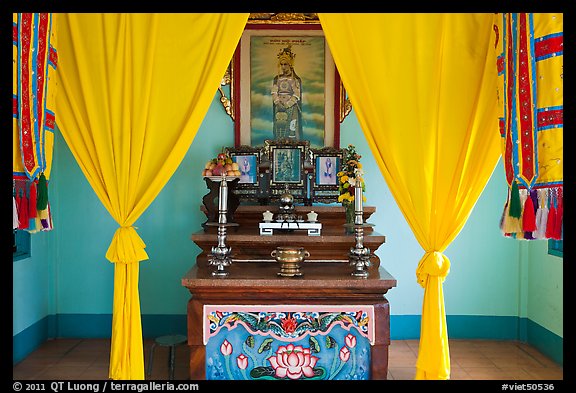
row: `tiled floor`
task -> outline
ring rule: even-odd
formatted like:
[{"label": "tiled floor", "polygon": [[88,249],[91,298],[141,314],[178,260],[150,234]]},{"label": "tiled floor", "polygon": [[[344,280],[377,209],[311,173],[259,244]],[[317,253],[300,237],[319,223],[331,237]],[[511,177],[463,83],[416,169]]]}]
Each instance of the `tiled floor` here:
[{"label": "tiled floor", "polygon": [[[563,380],[563,368],[528,344],[510,341],[471,340],[450,340],[451,380]],[[110,350],[110,339],[58,339],[48,341],[22,361],[13,367],[13,380],[108,380],[108,373]],[[410,380],[414,379],[418,347],[418,340],[393,340],[390,346],[388,380]],[[156,346],[152,374],[148,379],[157,380],[168,380],[168,348]],[[183,345],[176,348],[175,380],[188,380],[188,347]],[[145,363],[147,367],[151,340],[144,340]]]}]

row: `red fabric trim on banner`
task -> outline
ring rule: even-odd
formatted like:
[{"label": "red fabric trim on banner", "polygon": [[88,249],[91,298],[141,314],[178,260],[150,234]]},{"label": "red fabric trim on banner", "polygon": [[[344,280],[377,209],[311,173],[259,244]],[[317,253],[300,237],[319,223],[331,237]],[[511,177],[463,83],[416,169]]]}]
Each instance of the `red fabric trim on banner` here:
[{"label": "red fabric trim on banner", "polygon": [[513,95],[514,79],[513,48],[511,24],[511,15],[507,13],[507,31],[506,48],[507,52],[506,73],[506,103],[505,107],[506,113],[506,131],[505,154],[504,161],[507,183],[511,185],[515,177],[513,165],[512,152],[513,145],[512,136],[512,105]]},{"label": "red fabric trim on banner", "polygon": [[537,58],[545,56],[549,56],[555,53],[563,52],[563,35],[557,35],[540,40],[535,42],[534,47],[535,55]]},{"label": "red fabric trim on banner", "polygon": [[49,58],[50,62],[55,66],[53,67],[57,67],[58,58],[57,51],[52,47],[50,47],[49,52]]},{"label": "red fabric trim on banner", "polygon": [[47,129],[54,130],[55,122],[55,116],[54,114],[50,112],[46,112],[46,117],[45,126]]},{"label": "red fabric trim on banner", "polygon": [[563,125],[563,108],[558,110],[553,110],[541,111],[537,113],[538,128],[546,127],[556,125]]},{"label": "red fabric trim on banner", "polygon": [[499,119],[499,127],[500,135],[501,137],[505,137],[505,123],[504,119]]},{"label": "red fabric trim on banner", "polygon": [[36,73],[37,77],[36,98],[36,108],[35,112],[37,117],[37,124],[41,127],[43,123],[44,115],[44,108],[43,104],[45,76],[45,64],[47,52],[47,39],[48,23],[49,19],[47,13],[41,13],[39,16],[38,36],[37,57],[37,64]]},{"label": "red fabric trim on banner", "polygon": [[504,71],[504,56],[502,55],[497,57],[497,68],[498,74],[503,73]]},{"label": "red fabric trim on banner", "polygon": [[19,92],[21,96],[21,130],[20,128],[22,154],[25,167],[29,173],[33,171],[36,165],[34,151],[33,135],[31,113],[30,93],[31,85],[29,72],[30,66],[29,62],[31,41],[32,37],[32,14],[28,13],[23,13],[21,23],[21,46],[20,55],[21,65],[20,69],[21,81],[21,88]]}]

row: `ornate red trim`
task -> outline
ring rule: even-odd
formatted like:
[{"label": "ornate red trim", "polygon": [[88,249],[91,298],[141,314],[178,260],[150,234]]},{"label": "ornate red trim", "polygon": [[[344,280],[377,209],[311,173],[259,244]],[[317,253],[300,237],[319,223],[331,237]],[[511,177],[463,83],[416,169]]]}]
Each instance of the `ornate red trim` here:
[{"label": "ornate red trim", "polygon": [[512,133],[512,122],[513,92],[515,80],[514,79],[514,67],[513,44],[513,38],[511,26],[511,14],[506,15],[507,20],[506,27],[507,25],[506,53],[506,105],[506,117],[505,121],[506,127],[505,132],[506,136],[504,158],[505,171],[508,184],[511,185],[514,180],[514,173],[512,152],[513,148]]},{"label": "ornate red trim", "polygon": [[537,117],[538,124],[538,128],[563,125],[563,109],[559,109],[556,110],[539,111]]},{"label": "ornate red trim", "polygon": [[30,92],[31,84],[29,72],[30,68],[30,56],[32,33],[32,13],[21,13],[20,44],[20,70],[21,80],[20,84],[21,110],[21,125],[20,130],[21,136],[21,146],[24,166],[29,174],[35,170],[36,163],[34,151],[34,145],[31,114]]},{"label": "ornate red trim", "polygon": [[554,53],[563,52],[563,35],[556,35],[547,37],[535,42],[534,46],[534,50],[536,58],[545,57],[553,55]]}]

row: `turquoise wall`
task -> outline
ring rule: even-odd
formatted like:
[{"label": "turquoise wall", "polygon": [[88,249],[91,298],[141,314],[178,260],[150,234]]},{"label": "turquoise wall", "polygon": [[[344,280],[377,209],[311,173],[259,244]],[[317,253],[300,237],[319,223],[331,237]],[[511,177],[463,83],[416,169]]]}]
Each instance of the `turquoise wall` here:
[{"label": "turquoise wall", "polygon": [[17,362],[24,356],[31,352],[49,338],[54,336],[55,330],[51,316],[56,313],[55,296],[57,281],[54,269],[55,268],[56,234],[54,230],[47,232],[40,232],[32,236],[30,253],[32,257],[18,260],[12,263],[13,283],[12,287],[13,335],[13,362]]},{"label": "turquoise wall", "polygon": [[527,247],[527,258],[523,259],[523,266],[527,273],[527,289],[524,298],[526,302],[526,317],[559,336],[563,338],[563,293],[563,258],[547,254],[547,242],[542,242],[524,242],[523,247]]},{"label": "turquoise wall", "polygon": [[[52,326],[55,336],[83,335],[109,336],[113,297],[114,266],[104,256],[118,226],[102,205],[80,170],[64,140],[57,129],[52,176],[49,189],[55,227],[54,231],[32,235],[32,257],[14,263],[14,313],[13,334],[16,340],[36,323]],[[519,242],[502,236],[498,226],[506,192],[503,167],[499,162],[464,228],[445,253],[451,259],[451,270],[443,286],[449,329],[482,337],[504,338],[510,334],[499,331],[519,328],[519,318],[527,318],[555,335],[562,336],[562,258],[543,255],[547,242]],[[140,235],[146,244],[149,260],[141,262],[139,286],[144,335],[155,336],[164,329],[179,330],[184,326],[189,293],[181,284],[181,279],[193,265],[200,250],[189,238],[192,233],[201,229],[205,216],[200,210],[201,198],[208,192],[200,174],[204,164],[225,146],[234,145],[233,123],[221,106],[217,94],[185,158],[163,190],[135,224]],[[415,270],[423,252],[393,198],[370,152],[353,110],[341,125],[341,146],[355,144],[365,168],[367,205],[377,206],[372,220],[376,230],[386,236],[386,241],[377,252],[382,264],[398,281],[398,286],[389,291],[392,338],[418,337],[423,291],[416,281]],[[490,321],[498,317],[499,323],[472,323],[463,316]],[[507,328],[499,328],[501,321]]]},{"label": "turquoise wall", "polygon": [[43,318],[55,313],[56,311],[54,300],[54,295],[56,282],[54,272],[55,260],[54,255],[56,234],[52,231],[48,232],[41,232],[32,236],[31,249],[32,258],[26,258],[13,262],[13,335],[17,334]]}]

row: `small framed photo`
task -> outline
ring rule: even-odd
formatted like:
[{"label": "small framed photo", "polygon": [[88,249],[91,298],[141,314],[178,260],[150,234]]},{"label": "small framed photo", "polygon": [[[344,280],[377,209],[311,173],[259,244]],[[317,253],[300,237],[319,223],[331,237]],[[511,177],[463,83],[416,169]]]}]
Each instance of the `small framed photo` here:
[{"label": "small framed photo", "polygon": [[303,150],[297,147],[292,148],[288,147],[272,147],[272,183],[290,183],[299,185],[303,185],[303,178],[302,173],[304,156],[303,158]]},{"label": "small framed photo", "polygon": [[311,196],[312,165],[309,147],[309,141],[297,141],[286,139],[278,140],[265,140],[261,155],[262,162],[260,166],[263,195],[273,201],[277,201],[285,192],[290,192],[296,202],[303,202]]},{"label": "small framed photo", "polygon": [[258,180],[257,175],[258,155],[254,153],[250,154],[239,153],[231,156],[232,160],[237,164],[240,172],[240,178],[239,183],[250,184],[256,184]]},{"label": "small framed photo", "polygon": [[252,200],[256,200],[260,185],[259,167],[261,163],[261,153],[260,149],[249,146],[241,146],[239,147],[234,147],[226,148],[226,152],[238,167],[238,171],[240,171],[240,178],[237,186],[235,192],[241,199]]},{"label": "small framed photo", "polygon": [[319,185],[337,185],[338,183],[337,173],[340,166],[340,157],[336,156],[322,156],[320,155],[315,157],[315,183]]},{"label": "small framed photo", "polygon": [[327,147],[320,149],[311,149],[314,168],[314,173],[313,192],[315,201],[325,203],[332,203],[337,201],[339,195],[338,182],[339,180],[337,174],[341,171],[343,159],[343,150]]}]

